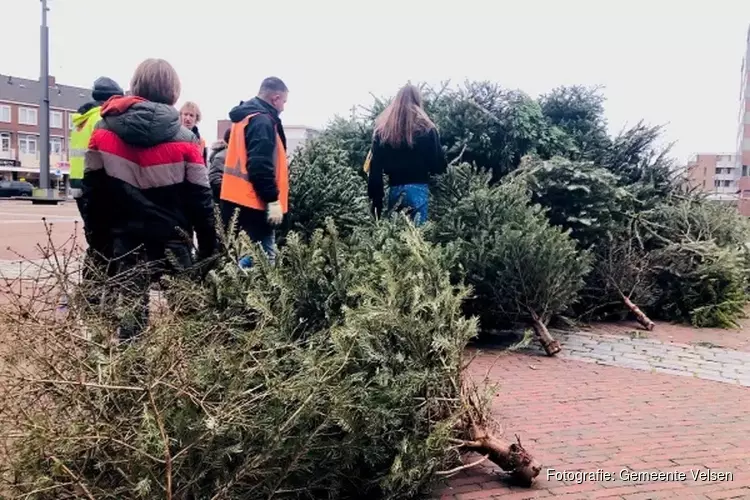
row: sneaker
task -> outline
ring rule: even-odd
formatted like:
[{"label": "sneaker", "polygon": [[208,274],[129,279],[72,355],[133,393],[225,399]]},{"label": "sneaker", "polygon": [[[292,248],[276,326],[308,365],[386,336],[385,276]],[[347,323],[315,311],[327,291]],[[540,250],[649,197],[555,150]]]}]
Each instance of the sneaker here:
[{"label": "sneaker", "polygon": [[55,317],[60,320],[66,319],[69,313],[69,306],[68,299],[67,295],[63,294],[60,298],[55,310]]}]

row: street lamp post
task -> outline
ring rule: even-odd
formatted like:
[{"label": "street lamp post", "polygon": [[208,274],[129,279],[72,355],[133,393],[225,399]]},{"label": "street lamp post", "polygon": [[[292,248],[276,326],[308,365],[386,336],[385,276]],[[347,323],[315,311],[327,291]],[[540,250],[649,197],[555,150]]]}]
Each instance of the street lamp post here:
[{"label": "street lamp post", "polygon": [[41,0],[42,8],[42,13],[40,39],[41,50],[40,85],[42,92],[40,99],[40,129],[41,134],[40,161],[40,189],[44,191],[44,198],[51,198],[50,183],[50,130],[49,125],[50,113],[49,90],[49,81],[48,46],[49,40],[48,36],[47,15],[48,9],[47,4],[47,0]]}]

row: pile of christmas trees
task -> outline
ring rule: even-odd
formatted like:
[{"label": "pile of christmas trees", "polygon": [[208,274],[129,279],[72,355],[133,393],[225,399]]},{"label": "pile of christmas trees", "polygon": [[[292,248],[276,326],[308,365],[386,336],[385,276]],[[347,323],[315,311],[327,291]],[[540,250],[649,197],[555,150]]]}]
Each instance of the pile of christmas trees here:
[{"label": "pile of christmas trees", "polygon": [[[483,461],[493,461],[519,483],[529,485],[542,469],[517,441],[505,442],[489,416],[489,394],[466,376],[465,346],[478,332],[477,320],[462,313],[467,287],[451,282],[447,253],[430,243],[404,218],[374,223],[342,210],[341,230],[329,219],[310,232],[288,233],[275,266],[244,236],[225,240],[225,253],[216,267],[200,282],[183,276],[164,283],[168,307],[154,318],[144,337],[126,349],[108,343],[114,328],[105,305],[72,302],[68,320],[58,322],[33,312],[38,295],[16,302],[23,314],[4,317],[6,347],[0,350],[0,416],[3,434],[12,436],[0,465],[0,493],[26,498],[150,499],[341,498],[403,499],[425,493],[436,480]],[[256,265],[248,271],[238,269],[237,259],[250,253]],[[316,205],[336,212],[337,203],[310,198]],[[482,454],[463,464],[461,460],[470,451]]]},{"label": "pile of christmas trees", "polygon": [[[479,318],[482,331],[526,323],[532,326],[550,355],[560,349],[545,327],[554,318],[600,319],[632,317],[651,330],[654,319],[687,322],[699,327],[730,327],[743,316],[747,300],[750,229],[735,207],[712,202],[688,186],[682,169],[669,157],[669,146],[660,144],[661,128],[639,123],[611,138],[604,117],[604,99],[599,88],[560,87],[537,99],[487,82],[468,82],[460,86],[435,89],[423,85],[426,108],[438,126],[448,158],[453,164],[445,175],[434,181],[426,238],[454,255],[450,267],[454,282],[470,285],[473,297],[465,303],[465,313]],[[332,206],[365,194],[365,176],[361,168],[370,146],[375,117],[388,103],[384,98],[358,116],[336,119],[297,159],[296,170],[311,180],[318,169],[307,155],[323,145],[341,152],[343,158],[335,163],[352,191],[340,198],[330,175],[316,199],[326,198]],[[361,181],[357,184],[345,169],[352,168]]]}]

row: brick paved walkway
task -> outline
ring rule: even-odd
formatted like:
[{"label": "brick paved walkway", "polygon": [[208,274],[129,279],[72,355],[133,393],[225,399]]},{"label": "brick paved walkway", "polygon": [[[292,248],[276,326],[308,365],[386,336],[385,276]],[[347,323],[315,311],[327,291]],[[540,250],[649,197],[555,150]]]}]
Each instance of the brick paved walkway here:
[{"label": "brick paved walkway", "polygon": [[[486,351],[472,363],[471,372],[481,377],[489,370],[489,380],[500,384],[492,412],[504,426],[506,438],[512,439],[515,433],[545,468],[531,490],[507,486],[499,470],[492,467],[480,467],[452,479],[434,497],[452,500],[498,498],[506,500],[532,498],[690,499],[750,498],[750,390],[742,385],[746,380],[747,354],[682,345],[670,345],[651,340],[575,333],[562,339],[565,353],[556,359],[542,356],[533,349],[527,352],[499,354]],[[685,480],[637,481],[633,474],[646,471],[687,473]],[[580,471],[594,474],[599,469],[612,473],[612,481],[555,477],[555,473]],[[694,480],[690,472],[704,470],[733,473],[732,480],[716,481]]]},{"label": "brick paved walkway", "polygon": [[671,324],[663,321],[656,321],[656,328],[651,332],[644,332],[636,322],[626,321],[615,323],[595,323],[587,331],[631,337],[636,331],[638,336],[662,341],[668,344],[674,343],[728,348],[735,350],[750,352],[750,308],[747,308],[748,318],[739,320],[738,327],[730,329],[708,328],[693,328],[688,325]]},{"label": "brick paved walkway", "polygon": [[720,348],[712,348],[686,344],[668,343],[657,340],[593,333],[576,332],[568,335],[556,333],[564,349],[562,356],[571,359],[595,362],[601,364],[697,378],[735,384],[750,387],[750,353]]}]

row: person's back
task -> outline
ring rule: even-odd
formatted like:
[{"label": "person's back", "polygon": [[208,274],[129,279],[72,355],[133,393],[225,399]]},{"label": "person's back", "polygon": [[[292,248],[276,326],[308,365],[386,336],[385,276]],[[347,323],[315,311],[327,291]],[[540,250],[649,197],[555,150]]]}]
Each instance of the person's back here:
[{"label": "person's back", "polygon": [[[212,256],[217,247],[212,196],[208,183],[207,171],[195,135],[181,124],[179,113],[173,106],[179,95],[179,79],[170,64],[161,60],[147,60],[138,67],[131,83],[132,95],[112,98],[101,108],[101,119],[95,127],[86,155],[83,191],[88,214],[87,224],[94,240],[111,241],[113,257],[117,259],[118,275],[128,277],[120,292],[135,300],[141,311],[135,315],[135,322],[121,323],[120,337],[125,340],[139,334],[147,318],[148,286],[163,273],[176,271],[192,266],[190,237],[194,228],[197,234],[199,259]],[[148,262],[147,270],[140,269]]]},{"label": "person's back", "polygon": [[407,85],[401,89],[394,100],[381,114],[376,121],[372,147],[368,160],[368,193],[376,216],[380,216],[385,191],[383,181],[384,174],[388,177],[389,191],[388,205],[390,209],[404,208],[410,211],[412,217],[419,225],[427,220],[429,193],[428,183],[431,175],[443,173],[447,166],[437,129],[422,108],[422,99],[418,89],[412,85]]},{"label": "person's back", "polygon": [[383,173],[387,176],[389,186],[401,186],[409,184],[428,184],[431,175],[441,170],[443,156],[437,131],[433,128],[417,132],[414,137],[414,144],[411,146],[404,142],[396,146],[383,142],[376,136],[373,143],[373,155],[377,156],[377,160],[382,166]]},{"label": "person's back", "polygon": [[98,153],[104,170],[108,204],[115,209],[107,215],[111,236],[126,238],[136,243],[163,243],[182,238],[177,229],[189,232],[192,224],[187,206],[193,203],[190,199],[194,194],[199,169],[205,169],[194,135],[180,124],[178,112],[169,105],[151,102],[139,97],[130,96],[111,100],[101,110],[101,120],[97,125],[91,138],[89,155]]}]

